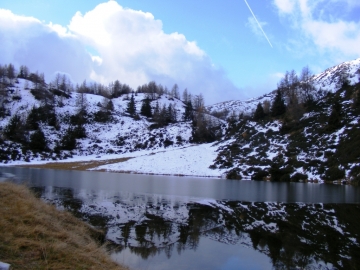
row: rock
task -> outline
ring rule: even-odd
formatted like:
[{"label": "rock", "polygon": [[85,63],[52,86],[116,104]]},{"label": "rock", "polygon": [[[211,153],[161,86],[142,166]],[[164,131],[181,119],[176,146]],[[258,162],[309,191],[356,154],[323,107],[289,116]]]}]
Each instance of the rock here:
[{"label": "rock", "polygon": [[10,264],[5,263],[1,262],[0,263],[0,270],[10,270]]}]

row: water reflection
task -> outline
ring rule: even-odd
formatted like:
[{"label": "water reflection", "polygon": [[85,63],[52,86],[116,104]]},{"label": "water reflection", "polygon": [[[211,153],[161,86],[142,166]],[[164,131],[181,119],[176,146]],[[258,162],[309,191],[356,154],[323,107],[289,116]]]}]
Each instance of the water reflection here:
[{"label": "water reflection", "polygon": [[229,181],[214,179],[200,179],[129,175],[68,171],[36,170],[16,168],[5,168],[10,172],[18,176],[19,182],[26,181],[39,197],[54,204],[61,209],[65,209],[93,225],[106,231],[106,238],[112,243],[110,251],[114,260],[136,269],[173,269],[175,264],[177,269],[296,269],[357,269],[360,264],[360,219],[360,204],[337,204],[341,202],[359,202],[359,187],[306,184]]},{"label": "water reflection", "polygon": [[[82,190],[76,194],[68,188],[47,187],[35,189],[42,198],[69,210],[93,225],[107,230],[107,238],[112,244],[111,254],[115,260],[137,269],[169,269],[179,260],[187,261],[186,267],[182,268],[177,264],[177,269],[187,269],[190,262],[191,268],[222,269],[236,269],[234,262],[254,260],[251,269],[271,268],[280,269],[355,269],[360,263],[360,248],[359,225],[360,206],[356,204],[319,204],[251,202],[175,198],[161,195],[149,195],[118,192],[115,196],[110,196],[106,193]],[[196,261],[188,261],[196,255]],[[209,249],[214,250],[216,246],[216,250],[209,254]],[[247,258],[242,257],[247,253]]]}]

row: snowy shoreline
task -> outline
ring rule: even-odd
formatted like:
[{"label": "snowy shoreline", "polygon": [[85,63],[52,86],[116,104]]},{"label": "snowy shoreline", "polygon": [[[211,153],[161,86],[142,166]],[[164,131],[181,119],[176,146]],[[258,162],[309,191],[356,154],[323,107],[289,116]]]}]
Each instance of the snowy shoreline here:
[{"label": "snowy shoreline", "polygon": [[[200,145],[193,145],[177,148],[152,150],[145,150],[121,154],[105,155],[74,156],[70,158],[53,162],[48,160],[47,161],[35,160],[31,162],[15,161],[9,164],[3,164],[6,166],[19,166],[34,167],[38,166],[50,168],[52,164],[69,163],[69,169],[76,169],[75,165],[88,162],[104,162],[123,158],[128,160],[119,162],[97,166],[96,165],[86,170],[93,171],[101,171],[119,173],[144,174],[151,175],[161,175],[189,177],[222,178],[224,170],[216,169],[210,169],[209,167],[217,156],[216,149],[212,144],[204,144]],[[75,167],[71,167],[72,162]]]}]

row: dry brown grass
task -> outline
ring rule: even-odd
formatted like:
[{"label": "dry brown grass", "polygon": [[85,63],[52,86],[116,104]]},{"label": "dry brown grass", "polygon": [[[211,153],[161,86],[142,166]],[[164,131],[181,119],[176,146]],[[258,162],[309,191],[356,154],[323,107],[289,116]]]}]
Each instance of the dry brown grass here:
[{"label": "dry brown grass", "polygon": [[127,157],[129,158],[123,158],[104,160],[81,161],[75,162],[52,162],[44,164],[40,164],[18,165],[21,167],[29,167],[38,168],[51,169],[72,170],[87,170],[91,169],[104,165],[122,162],[124,162],[132,158]]},{"label": "dry brown grass", "polygon": [[126,269],[113,262],[102,247],[94,240],[94,236],[98,236],[101,232],[92,228],[85,223],[77,219],[67,212],[59,211],[53,206],[47,204],[38,199],[25,187],[6,182],[0,183],[0,261],[11,264],[11,269]]}]

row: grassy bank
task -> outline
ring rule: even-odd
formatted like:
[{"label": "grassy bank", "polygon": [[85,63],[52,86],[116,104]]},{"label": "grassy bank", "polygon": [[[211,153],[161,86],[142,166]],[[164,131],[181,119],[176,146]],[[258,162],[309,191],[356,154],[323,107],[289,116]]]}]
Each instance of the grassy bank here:
[{"label": "grassy bank", "polygon": [[35,197],[26,187],[6,182],[0,184],[0,261],[11,264],[11,269],[126,269],[114,263],[95,239],[101,238],[101,232],[88,226],[87,224],[77,219],[67,212],[59,211],[53,206],[48,205]]}]

